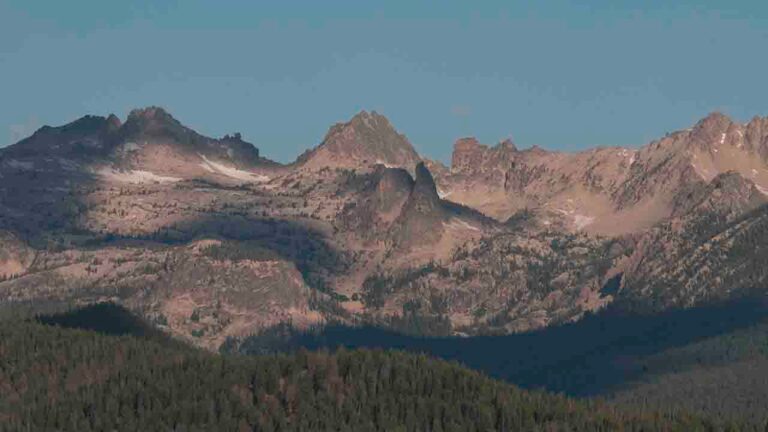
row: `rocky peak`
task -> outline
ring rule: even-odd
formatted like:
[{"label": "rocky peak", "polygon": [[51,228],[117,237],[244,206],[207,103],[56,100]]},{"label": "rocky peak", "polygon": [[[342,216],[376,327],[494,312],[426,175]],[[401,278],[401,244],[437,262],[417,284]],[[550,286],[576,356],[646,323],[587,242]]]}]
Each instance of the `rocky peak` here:
[{"label": "rocky peak", "polygon": [[516,146],[512,140],[508,138],[503,140],[497,144],[496,148],[503,151],[516,151],[518,150]]},{"label": "rocky peak", "polygon": [[673,217],[694,213],[699,214],[705,213],[731,219],[768,202],[768,197],[760,191],[754,182],[735,171],[728,171],[718,175],[708,183],[699,183],[690,185],[678,193],[674,201]]},{"label": "rocky peak", "polygon": [[227,134],[222,137],[221,139],[222,141],[241,142],[246,142],[242,139],[242,135],[238,132],[236,132],[231,135]]},{"label": "rocky peak", "polygon": [[692,129],[691,134],[691,138],[693,143],[703,148],[708,148],[717,143],[723,141],[723,136],[733,124],[732,120],[724,114],[717,112],[713,112],[708,115],[697,123]]},{"label": "rocky peak", "polygon": [[410,193],[414,186],[414,181],[410,175],[406,170],[398,168],[387,168],[379,165],[374,173],[380,177],[377,187],[378,192],[383,195],[390,194],[397,194],[404,191]]},{"label": "rocky peak", "polygon": [[128,121],[152,121],[175,120],[170,113],[161,107],[157,106],[148,106],[148,107],[133,109],[128,116]]},{"label": "rocky peak", "polygon": [[49,130],[58,129],[63,132],[72,132],[91,133],[100,131],[108,125],[108,121],[105,117],[91,115],[87,115],[59,128],[47,128],[44,130]]},{"label": "rocky peak", "polygon": [[362,110],[354,116],[352,118],[345,126],[350,127],[360,130],[361,129],[369,129],[374,130],[378,129],[387,130],[394,130],[394,128],[386,117],[374,111],[369,112],[365,110]]},{"label": "rocky peak", "polygon": [[115,120],[111,116],[107,118],[101,116],[87,115],[59,127],[44,126],[39,129],[31,136],[20,141],[4,150],[3,153],[10,156],[21,157],[40,155],[50,156],[54,155],[74,157],[82,157],[103,156],[115,142],[113,133],[118,130],[119,126],[115,127]]},{"label": "rocky peak", "polygon": [[452,170],[456,172],[465,172],[470,171],[475,164],[481,160],[488,147],[483,145],[474,137],[459,138],[454,145],[454,150],[452,155],[451,166]]},{"label": "rocky peak", "polygon": [[471,152],[480,150],[487,149],[487,146],[480,144],[478,140],[474,137],[466,137],[457,139],[454,145],[454,152]]},{"label": "rocky peak", "polygon": [[747,130],[754,129],[768,129],[768,117],[763,117],[755,116],[747,123],[746,128]]},{"label": "rocky peak", "polygon": [[518,150],[512,141],[508,139],[502,141],[492,148],[482,144],[474,137],[468,137],[457,140],[454,146],[454,151],[452,157],[452,171],[456,173],[462,173],[469,174],[501,165],[506,165],[510,160],[514,158]]},{"label": "rocky peak", "polygon": [[144,108],[132,110],[129,114],[125,124],[125,129],[130,133],[142,133],[146,134],[167,132],[178,131],[187,129],[169,113],[162,108],[154,106]]},{"label": "rocky peak", "polygon": [[111,130],[115,130],[119,129],[122,125],[122,123],[120,119],[114,114],[110,114],[107,118],[106,121],[108,126]]},{"label": "rocky peak", "polygon": [[420,162],[416,165],[415,172],[415,181],[411,198],[430,209],[438,208],[440,201],[435,182],[430,172],[422,162]]},{"label": "rocky peak", "polygon": [[694,129],[712,129],[710,128],[722,129],[728,126],[732,121],[728,116],[720,112],[715,111],[710,113],[699,121],[694,127]]},{"label": "rocky peak", "polygon": [[550,152],[543,148],[538,145],[534,145],[529,148],[525,150],[527,152],[531,154],[538,155],[544,155]]},{"label": "rocky peak", "polygon": [[768,162],[768,117],[755,117],[744,127],[744,141],[747,147],[757,151],[764,161]]},{"label": "rocky peak", "polygon": [[327,166],[333,166],[356,167],[362,165],[383,164],[389,166],[401,167],[412,170],[420,158],[406,137],[396,131],[387,118],[375,112],[361,111],[349,121],[332,126],[320,145],[299,158],[299,163],[320,168]]},{"label": "rocky peak", "polygon": [[420,162],[415,166],[415,179],[413,187],[396,222],[396,228],[392,234],[394,244],[401,248],[423,247],[434,243],[441,237],[443,230],[443,222],[445,218],[445,210],[438,195],[434,179],[424,163]]},{"label": "rocky peak", "polygon": [[[201,157],[241,168],[248,168],[258,164],[276,165],[261,157],[258,150],[254,145],[243,140],[240,134],[214,139],[199,134],[183,125],[164,109],[157,106],[131,110],[124,124],[114,113],[107,117],[88,115],[62,126],[56,127],[45,126],[30,137],[3,151],[7,156],[20,157],[43,155],[49,156],[54,155],[89,162],[108,162],[121,166],[155,172],[161,172],[170,166],[158,159],[158,153],[173,160],[177,176],[186,175],[199,167],[200,163],[197,159]],[[186,164],[190,164],[191,169],[180,169]],[[164,149],[158,152],[156,145],[161,145]]]},{"label": "rocky peak", "polygon": [[132,110],[120,130],[121,140],[125,142],[139,142],[153,144],[160,144],[173,147],[177,152],[189,154],[202,154],[214,157],[216,153],[224,152],[232,146],[224,145],[217,145],[217,143],[226,143],[203,136],[185,126],[162,108],[152,106],[145,108]]},{"label": "rocky peak", "polygon": [[162,108],[154,106],[132,110],[121,130],[121,137],[125,141],[148,142],[172,147],[180,155],[188,155],[194,158],[201,156],[219,162],[223,161],[227,164],[246,169],[256,165],[264,164],[273,166],[277,164],[262,157],[257,147],[243,139],[241,134],[236,132],[231,135],[228,134],[218,139],[206,137],[187,127]]}]

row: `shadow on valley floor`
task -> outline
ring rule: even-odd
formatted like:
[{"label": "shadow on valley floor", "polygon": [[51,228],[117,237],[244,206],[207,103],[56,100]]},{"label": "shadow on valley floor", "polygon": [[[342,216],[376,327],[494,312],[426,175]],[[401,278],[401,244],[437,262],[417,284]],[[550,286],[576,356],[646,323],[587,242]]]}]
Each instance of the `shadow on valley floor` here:
[{"label": "shadow on valley floor", "polygon": [[271,218],[251,218],[238,215],[207,215],[196,219],[182,222],[172,227],[165,228],[151,234],[130,236],[107,234],[94,235],[83,247],[96,249],[108,245],[130,245],[140,241],[145,246],[153,244],[162,246],[175,245],[182,245],[198,239],[219,239],[225,241],[221,247],[211,247],[209,251],[212,257],[236,261],[246,259],[261,260],[273,257],[293,262],[301,273],[308,285],[321,291],[328,291],[324,276],[344,271],[346,263],[344,253],[331,246],[320,231],[306,224],[291,220]]},{"label": "shadow on valley floor", "polygon": [[94,331],[109,335],[130,335],[140,337],[157,337],[164,334],[156,329],[123,307],[112,303],[99,303],[90,306],[52,314],[41,315],[36,318],[41,324],[54,325],[66,328],[74,328]]},{"label": "shadow on valley floor", "polygon": [[292,330],[287,326],[278,327],[247,339],[237,346],[233,343],[222,347],[222,351],[237,351],[250,354],[295,350],[303,348],[313,350],[324,348],[334,349],[338,347],[400,349],[415,352],[422,352],[445,359],[457,361],[467,366],[527,388],[541,388],[576,396],[593,396],[607,393],[623,384],[642,378],[646,370],[641,359],[652,354],[751,326],[766,321],[768,316],[765,299],[751,298],[720,305],[674,311],[656,315],[623,315],[610,311],[588,316],[579,322],[524,334],[498,336],[427,338],[408,336],[377,328],[368,327],[354,328],[339,326],[331,326],[304,333]]},{"label": "shadow on valley floor", "polygon": [[[587,317],[576,323],[524,334],[498,336],[425,338],[405,335],[378,328],[330,326],[309,332],[299,332],[286,325],[276,327],[236,344],[232,341],[221,348],[223,352],[238,352],[244,354],[260,354],[295,351],[302,349],[370,348],[393,349],[424,353],[441,358],[455,361],[526,388],[542,388],[575,396],[594,396],[607,395],[627,384],[650,376],[643,360],[655,354],[752,327],[760,329],[768,325],[768,311],[765,300],[752,298],[715,306],[675,311],[657,315],[633,316],[620,315],[610,311]],[[36,318],[43,323],[119,335],[127,334],[151,339],[166,343],[182,344],[155,330],[120,306],[109,304],[100,304]],[[698,367],[696,356],[675,356],[674,370]],[[662,372],[656,364],[652,373]]]},{"label": "shadow on valley floor", "polygon": [[112,336],[131,336],[157,342],[163,345],[185,350],[195,349],[182,341],[173,338],[124,307],[114,303],[104,302],[79,307],[62,303],[56,304],[50,304],[45,307],[38,307],[37,311],[20,318],[26,320],[36,321],[42,324],[70,329],[76,329],[90,331]]}]

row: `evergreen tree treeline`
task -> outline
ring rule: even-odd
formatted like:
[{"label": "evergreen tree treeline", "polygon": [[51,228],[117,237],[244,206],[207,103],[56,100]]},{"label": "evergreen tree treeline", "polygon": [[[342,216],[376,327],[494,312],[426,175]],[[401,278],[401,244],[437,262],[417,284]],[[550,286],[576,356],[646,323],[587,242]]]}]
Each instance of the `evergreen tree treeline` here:
[{"label": "evergreen tree treeline", "polygon": [[580,402],[558,395],[526,391],[447,362],[401,352],[374,350],[340,350],[335,353],[302,351],[292,355],[252,356],[218,355],[152,339],[129,336],[108,336],[90,331],[69,329],[32,322],[9,321],[0,323],[0,431],[211,431],[279,431],[585,431],[726,430],[688,414],[632,413],[593,402]]}]

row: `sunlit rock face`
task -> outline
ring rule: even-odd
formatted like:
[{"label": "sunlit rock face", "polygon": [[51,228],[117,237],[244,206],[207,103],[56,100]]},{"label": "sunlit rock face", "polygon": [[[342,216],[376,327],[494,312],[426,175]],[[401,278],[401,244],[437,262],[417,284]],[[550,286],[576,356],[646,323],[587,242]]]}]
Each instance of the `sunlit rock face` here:
[{"label": "sunlit rock face", "polygon": [[418,156],[408,140],[380,114],[363,112],[331,128],[321,143],[287,166],[271,162],[237,133],[214,139],[194,132],[161,108],[151,107],[132,111],[127,118],[87,116],[61,127],[43,127],[30,137],[0,151],[0,300],[88,303],[107,299],[120,302],[177,336],[210,348],[283,322],[308,328],[328,321],[396,326],[419,322],[418,332],[444,334],[513,333],[571,321],[608,305],[652,309],[695,305],[740,294],[766,284],[762,254],[752,246],[764,238],[768,176],[766,165],[767,120],[756,118],[742,126],[719,114],[639,148],[606,147],[574,153],[553,152],[539,148],[519,149],[509,140],[488,147],[469,137],[457,140],[450,167]]}]

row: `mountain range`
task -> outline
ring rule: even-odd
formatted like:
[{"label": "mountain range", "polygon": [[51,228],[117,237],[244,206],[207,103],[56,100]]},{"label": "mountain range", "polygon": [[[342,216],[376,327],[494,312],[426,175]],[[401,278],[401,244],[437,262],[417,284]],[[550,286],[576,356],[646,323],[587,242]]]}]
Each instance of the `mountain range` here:
[{"label": "mountain range", "polygon": [[212,350],[285,322],[299,328],[336,324],[381,326],[421,335],[480,335],[517,333],[572,322],[606,308],[632,313],[696,307],[766,292],[768,274],[765,250],[768,228],[768,118],[755,118],[743,125],[715,112],[687,129],[669,134],[640,148],[603,147],[572,153],[550,151],[537,147],[520,150],[509,139],[491,147],[467,137],[456,141],[450,166],[422,157],[382,114],[364,111],[330,128],[321,143],[288,164],[273,162],[237,133],[213,139],[189,129],[160,107],[133,110],[124,122],[116,116],[87,116],[60,127],[43,127],[27,138],[0,150],[0,300],[9,303],[58,303],[80,305],[110,300],[122,304],[174,336]]}]

